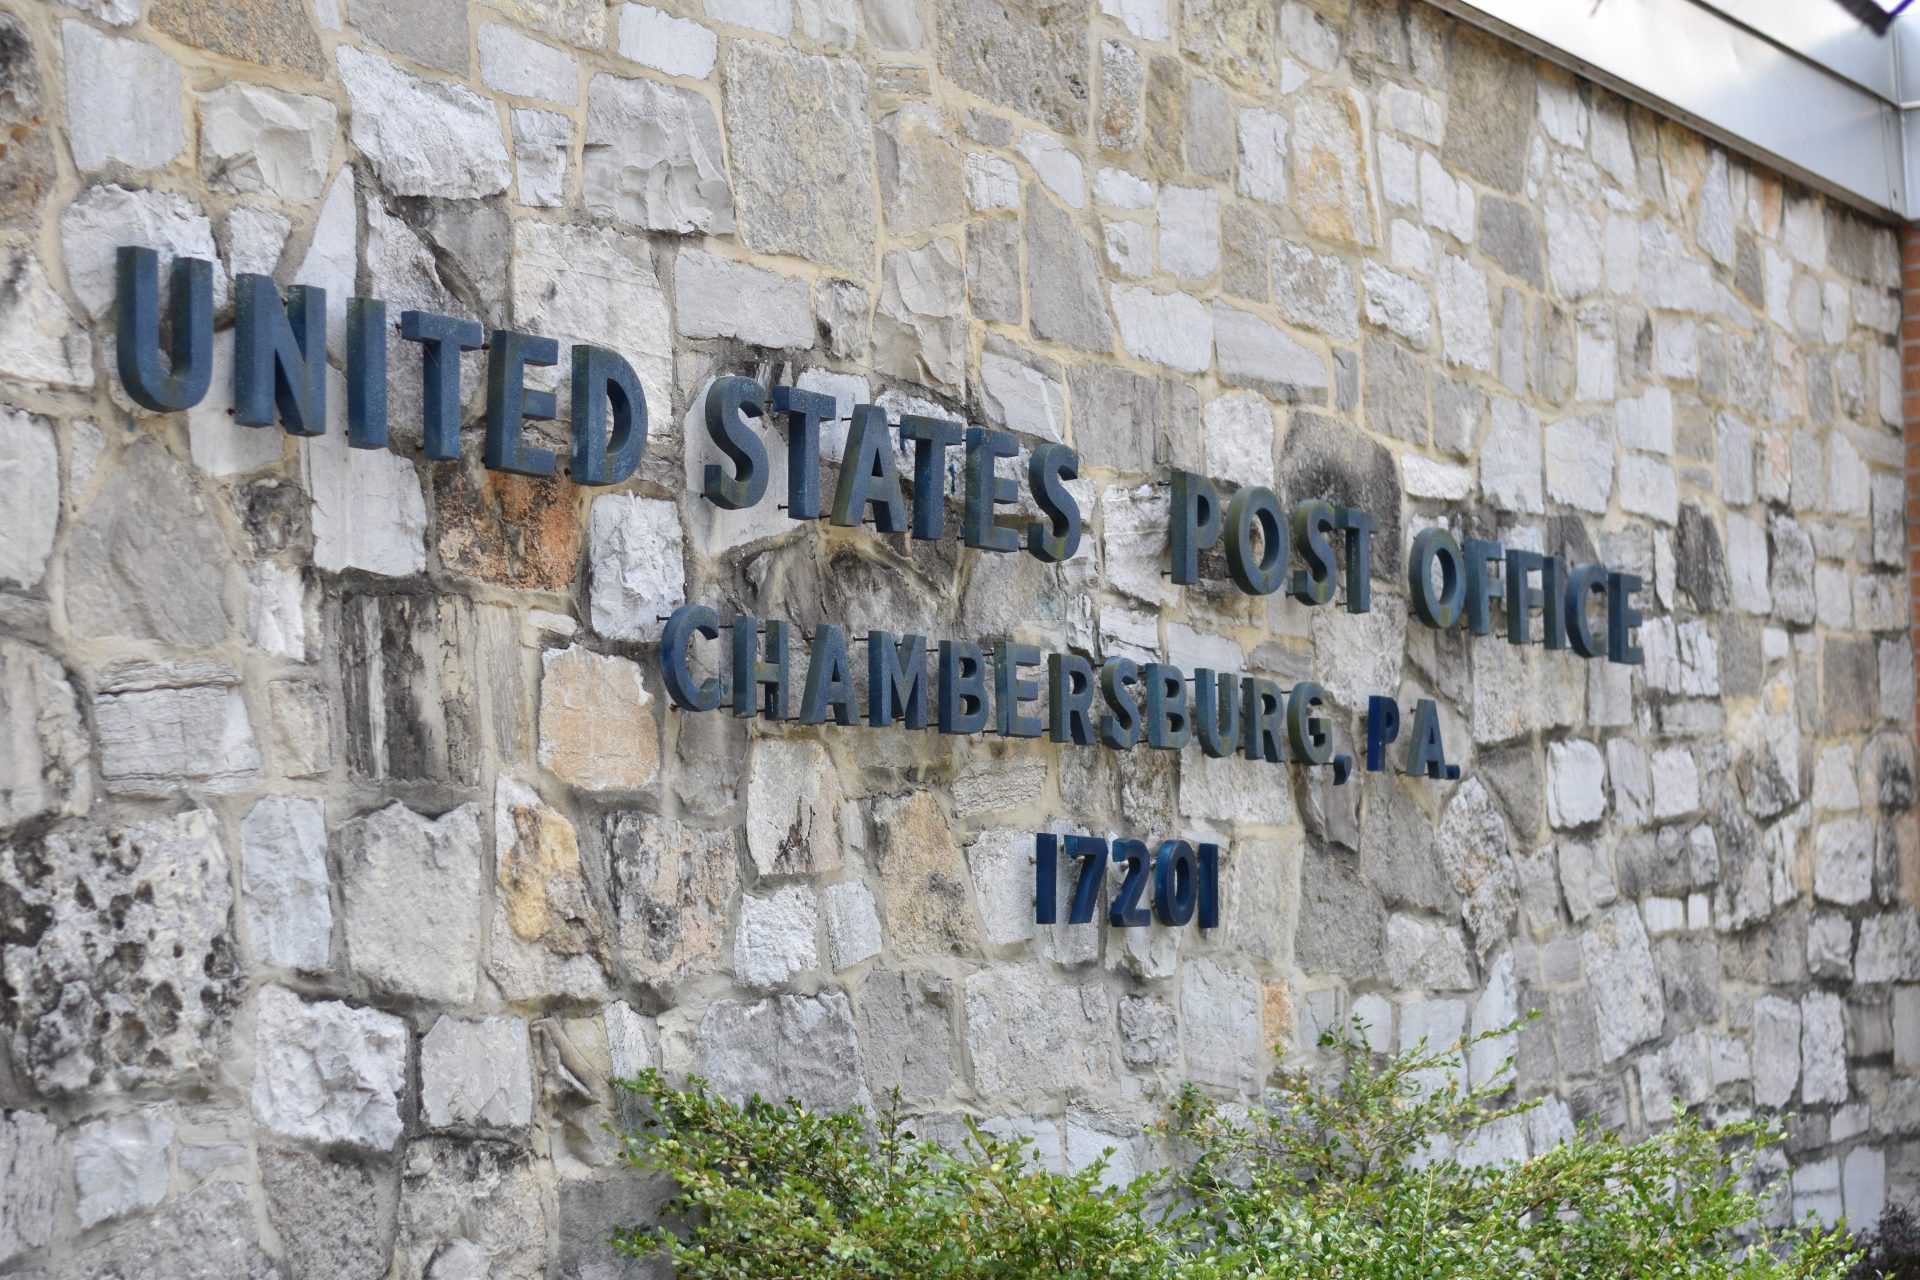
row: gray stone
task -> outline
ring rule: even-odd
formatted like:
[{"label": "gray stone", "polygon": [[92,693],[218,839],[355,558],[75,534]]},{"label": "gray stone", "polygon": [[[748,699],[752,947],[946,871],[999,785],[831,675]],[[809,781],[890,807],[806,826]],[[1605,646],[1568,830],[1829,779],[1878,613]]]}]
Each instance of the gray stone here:
[{"label": "gray stone", "polygon": [[1369,323],[1383,326],[1415,347],[1426,348],[1431,336],[1431,298],[1425,285],[1411,277],[1397,273],[1370,259],[1364,265],[1365,316]]},{"label": "gray stone", "polygon": [[1539,233],[1532,210],[1525,204],[1496,197],[1488,197],[1479,201],[1476,243],[1508,273],[1530,284],[1538,291],[1545,288]]},{"label": "gray stone", "polygon": [[1559,877],[1570,917],[1576,925],[1586,922],[1602,908],[1615,901],[1618,893],[1612,856],[1604,847],[1578,841],[1561,841],[1556,848]]},{"label": "gray stone", "polygon": [[859,990],[860,1036],[867,1078],[876,1089],[900,1088],[904,1098],[933,1099],[946,1096],[953,1076],[953,991],[951,981],[934,973],[875,970],[864,979]]},{"label": "gray stone", "polygon": [[1480,484],[1487,501],[1498,509],[1520,513],[1544,513],[1542,444],[1537,411],[1516,401],[1500,398],[1493,402],[1492,424],[1480,449]]},{"label": "gray stone", "polygon": [[877,371],[957,396],[964,389],[967,363],[966,281],[956,241],[944,237],[918,249],[890,251],[883,260],[882,286],[872,325],[873,363]]},{"label": "gray stone", "polygon": [[835,970],[845,969],[878,955],[882,948],[882,930],[871,891],[860,881],[849,881],[827,887],[824,893],[831,960]]},{"label": "gray stone", "polygon": [[1309,843],[1303,856],[1298,923],[1295,936],[1295,963],[1308,974],[1340,974],[1353,979],[1364,979],[1384,973],[1384,939],[1387,917],[1378,896],[1361,881],[1351,858],[1321,848],[1315,841]]},{"label": "gray stone", "polygon": [[1585,976],[1597,1002],[1599,1046],[1602,1060],[1611,1063],[1636,1046],[1660,1035],[1666,1019],[1666,1005],[1646,934],[1638,911],[1630,904],[1619,904],[1600,914],[1595,925],[1580,936]]},{"label": "gray stone", "polygon": [[287,1250],[286,1260],[294,1280],[325,1276],[348,1280],[377,1280],[387,1274],[395,1221],[394,1174],[349,1161],[333,1159],[303,1151],[262,1146],[257,1153],[267,1216]]},{"label": "gray stone", "polygon": [[989,335],[980,359],[979,388],[985,418],[993,427],[1050,440],[1064,440],[1066,424],[1065,385],[1059,367],[1047,359],[1033,355],[997,335]]},{"label": "gray stone", "polygon": [[[92,381],[92,342],[65,301],[52,286],[36,255],[25,245],[0,246],[0,376],[22,382],[53,387],[87,387]],[[10,498],[14,487],[34,482],[43,459],[27,437],[33,434],[28,425],[45,421],[10,409],[0,411],[0,456],[19,468],[0,481]],[[40,501],[31,503],[23,493],[18,502],[25,514],[19,533],[0,533],[0,577],[15,576],[7,560],[19,550],[18,538],[31,547],[44,522],[54,514],[51,502],[57,487],[34,490]]]},{"label": "gray stone", "polygon": [[0,722],[10,726],[9,749],[0,762],[0,827],[65,810],[84,812],[90,799],[89,738],[65,670],[49,655],[11,640],[0,639]]},{"label": "gray stone", "polygon": [[239,828],[242,859],[242,918],[251,956],[289,969],[321,971],[329,964],[332,924],[328,887],[324,806],[320,800],[285,796],[267,796],[256,802]]},{"label": "gray stone", "polygon": [[1820,674],[1822,724],[1827,731],[1835,733],[1855,732],[1869,728],[1879,714],[1879,659],[1877,646],[1872,639],[1835,637],[1828,638],[1822,648]]},{"label": "gray stone", "polygon": [[971,975],[965,982],[964,1007],[967,1042],[976,1087],[986,1095],[1031,1096],[1062,1087],[1100,1088],[1109,1083],[1113,1068],[1112,1031],[1114,1014],[1110,995],[1096,986],[1067,984],[1027,966],[1010,966]]},{"label": "gray stone", "polygon": [[1098,270],[1092,249],[1068,213],[1054,204],[1035,182],[1027,185],[1026,247],[1028,292],[1032,302],[1031,329],[1036,336],[1085,350],[1108,352],[1113,344],[1113,328],[1101,292]]},{"label": "gray stone", "polygon": [[1466,900],[1461,913],[1473,935],[1477,952],[1483,957],[1508,935],[1517,907],[1517,883],[1509,852],[1507,825],[1478,778],[1469,778],[1448,803],[1436,833],[1437,850],[1453,886]]},{"label": "gray stone", "polygon": [[60,1190],[65,1180],[59,1128],[39,1113],[17,1110],[0,1112],[0,1264],[46,1244],[53,1237],[60,1200]]},{"label": "gray stone", "polygon": [[506,1000],[565,999],[605,1002],[611,962],[609,938],[595,895],[587,879],[576,832],[568,818],[544,804],[531,789],[502,774],[496,780],[494,814],[496,888],[487,975]]},{"label": "gray stone", "polygon": [[192,1277],[197,1280],[231,1276],[267,1280],[279,1274],[276,1266],[262,1250],[256,1236],[247,1186],[231,1180],[208,1180],[169,1201],[141,1220],[137,1228],[122,1230],[68,1258],[56,1274],[63,1280],[112,1276]]},{"label": "gray stone", "polygon": [[261,194],[308,202],[320,197],[327,178],[337,120],[334,104],[318,97],[284,93],[256,85],[235,82],[200,96],[200,146],[202,174],[211,187],[242,194]]},{"label": "gray stone", "polygon": [[208,1070],[221,1052],[238,985],[233,963],[229,871],[210,813],[195,810],[170,818],[117,828],[76,824],[57,827],[31,845],[11,847],[0,854],[0,884],[38,931],[7,943],[0,958],[18,1016],[9,1026],[15,1067],[44,1092],[109,1091],[168,1082]]},{"label": "gray stone", "polygon": [[[329,573],[355,568],[386,576],[405,576],[419,572],[425,565],[424,537],[427,527],[426,509],[418,475],[410,461],[388,450],[351,449],[343,432],[330,430],[301,449],[303,486],[312,498],[311,519],[314,536],[314,564]],[[329,402],[343,403],[346,391],[343,378],[329,373]]]},{"label": "gray stone", "polygon": [[560,113],[530,109],[514,109],[510,116],[518,200],[524,206],[556,208],[563,206],[567,199],[572,134],[570,120]]},{"label": "gray stone", "polygon": [[549,1240],[543,1191],[530,1154],[507,1142],[424,1137],[409,1144],[402,1171],[393,1272],[424,1277],[486,1276],[521,1280],[541,1275],[546,1269]]},{"label": "gray stone", "polygon": [[532,1119],[533,1089],[526,1026],[521,1018],[496,1016],[470,1021],[441,1016],[420,1043],[421,1112],[426,1125],[438,1129],[477,1127],[493,1129],[525,1127]]},{"label": "gray stone", "polygon": [[1179,418],[1185,397],[1175,390],[1177,384],[1160,381],[1106,365],[1080,365],[1068,373],[1074,407],[1074,443],[1083,462],[1131,473],[1151,473],[1166,450],[1165,441],[1170,431],[1187,427]]},{"label": "gray stone", "polygon": [[375,44],[416,61],[462,76],[469,70],[469,28],[466,8],[455,0],[420,0],[416,3],[396,4],[389,0],[346,0],[347,14],[355,28]]},{"label": "gray stone", "polygon": [[655,81],[594,75],[588,87],[587,127],[583,157],[583,201],[592,212],[651,229],[684,233],[724,234],[734,230],[734,205],[728,182],[720,125],[707,98],[692,90]]},{"label": "gray stone", "polygon": [[1768,994],[1757,999],[1754,1006],[1753,1061],[1754,1097],[1756,1104],[1765,1107],[1784,1107],[1799,1084],[1800,1066],[1801,1011],[1798,1005]]},{"label": "gray stone", "polygon": [[1285,240],[1274,240],[1272,248],[1272,286],[1275,305],[1289,322],[1352,341],[1359,336],[1358,318],[1359,306],[1351,269],[1339,258],[1315,253],[1311,248]]},{"label": "gray stone", "polygon": [[988,10],[946,5],[938,9],[936,50],[939,73],[966,91],[1022,113],[1066,135],[1077,136],[1086,130],[1091,73],[1088,34],[1092,6],[1088,0],[1071,0],[1064,8],[1026,0]]},{"label": "gray stone", "polygon": [[735,1100],[754,1093],[769,1099],[796,1098],[813,1109],[838,1110],[867,1099],[852,1008],[844,992],[828,991],[812,996],[780,995],[754,1001],[718,1000],[708,1007],[695,1036],[696,1069],[721,1095]]},{"label": "gray stone", "polygon": [[818,968],[818,902],[812,889],[802,884],[781,888],[766,896],[745,895],[740,903],[732,964],[736,977],[747,986],[764,989],[785,986],[795,974]]},{"label": "gray stone", "polygon": [[1851,977],[1859,984],[1920,981],[1920,921],[1911,909],[1900,910],[1869,916],[1860,922],[1859,943],[1853,957]]},{"label": "gray stone", "polygon": [[176,1127],[173,1107],[164,1104],[145,1107],[135,1111],[95,1119],[80,1125],[73,1142],[74,1179],[77,1190],[76,1215],[83,1228],[158,1204],[167,1192],[169,1179],[169,1158]]},{"label": "gray stone", "polygon": [[1021,323],[1024,313],[1021,290],[1020,225],[1012,220],[975,220],[967,226],[966,262],[969,309],[974,318],[1015,324]]},{"label": "gray stone", "polygon": [[178,65],[160,49],[142,40],[110,38],[84,22],[69,20],[62,23],[63,66],[67,100],[67,135],[76,166],[85,172],[118,163],[132,169],[157,169],[169,163],[186,145],[181,109],[182,79]]},{"label": "gray stone", "polygon": [[815,290],[815,317],[820,339],[828,354],[841,359],[864,360],[868,345],[870,330],[870,300],[866,289],[847,281],[824,281]]},{"label": "gray stone", "polygon": [[431,820],[397,802],[343,825],[337,833],[345,941],[352,970],[380,988],[399,994],[453,1004],[469,1002],[477,991],[474,967],[481,936],[485,861],[481,844],[478,806],[469,803]]},{"label": "gray stone", "polygon": [[[1262,1008],[1260,986],[1252,979],[1217,964],[1210,959],[1195,957],[1183,962],[1180,975],[1180,1023],[1186,1043],[1185,1064],[1190,1077],[1205,1085],[1247,1093],[1256,1089],[1265,1076],[1269,1060],[1262,1044]],[[1107,1034],[1105,1026],[1087,1029],[1102,1042]]]},{"label": "gray stone", "polygon": [[[1278,493],[1289,508],[1309,498],[1321,498],[1338,505],[1355,506],[1368,512],[1379,523],[1374,546],[1396,548],[1402,545],[1400,489],[1391,454],[1382,444],[1365,439],[1341,421],[1296,409],[1282,441],[1277,475]],[[1376,571],[1384,572],[1385,560],[1376,560]]]},{"label": "gray stone", "polygon": [[1210,188],[1191,188],[1163,182],[1156,201],[1158,260],[1161,269],[1185,280],[1200,280],[1214,275],[1220,264],[1220,222],[1218,193]]},{"label": "gray stone", "polygon": [[1292,340],[1279,329],[1249,313],[1218,303],[1212,308],[1221,380],[1229,385],[1252,387],[1278,400],[1325,404],[1330,380],[1325,359],[1316,352]]},{"label": "gray stone", "polygon": [[1396,989],[1451,990],[1471,990],[1474,984],[1466,944],[1458,928],[1402,914],[1396,914],[1389,918],[1387,926],[1386,963],[1389,980]]},{"label": "gray stone", "polygon": [[[864,71],[854,62],[779,49],[754,41],[731,42],[722,87],[728,135],[732,142],[736,204],[742,240],[757,252],[790,254],[861,275],[871,271],[876,229],[868,175],[873,169],[872,131],[867,116],[868,83]],[[806,201],[793,200],[796,190],[810,193]]]},{"label": "gray stone", "polygon": [[1532,112],[1514,109],[1514,103],[1533,100],[1534,76],[1530,60],[1511,45],[1466,26],[1454,26],[1450,35],[1448,129],[1442,152],[1443,161],[1503,192],[1519,195],[1525,177]]},{"label": "gray stone", "polygon": [[1830,992],[1811,992],[1802,998],[1800,1047],[1801,1069],[1801,1099],[1806,1105],[1845,1102],[1850,1094],[1847,1080],[1844,1005],[1840,997]]},{"label": "gray stone", "polygon": [[1479,439],[1481,427],[1488,417],[1488,399],[1483,391],[1434,372],[1430,379],[1433,420],[1433,442],[1439,448],[1461,457],[1470,455]]},{"label": "gray stone", "polygon": [[677,328],[683,336],[693,338],[730,337],[755,346],[782,348],[810,348],[815,334],[806,280],[787,279],[772,271],[733,262],[687,247],[675,258],[674,283]]},{"label": "gray stone", "polygon": [[115,484],[104,488],[73,529],[65,556],[66,612],[75,627],[85,634],[150,639],[185,645],[210,645],[225,639],[233,622],[225,600],[229,552],[218,527],[182,466],[152,443],[141,443],[126,452],[120,463],[120,475],[140,477],[140,485]]},{"label": "gray stone", "polygon": [[1818,899],[1843,905],[1856,905],[1866,900],[1872,888],[1873,832],[1871,824],[1861,817],[1823,822],[1816,831],[1813,886]]},{"label": "gray stone", "polygon": [[493,103],[461,85],[413,76],[383,58],[343,45],[335,53],[350,105],[350,135],[355,146],[368,158],[381,182],[391,194],[455,198],[482,196],[506,190],[512,171]]},{"label": "gray stone", "polygon": [[255,1067],[251,1104],[257,1121],[276,1133],[319,1143],[337,1143],[375,1150],[390,1150],[403,1130],[398,1106],[406,1088],[408,1025],[399,1017],[334,1001],[307,1002],[283,987],[269,986],[260,991],[255,1026]]},{"label": "gray stone", "polygon": [[1585,511],[1600,514],[1607,510],[1614,487],[1614,457],[1605,417],[1597,416],[1569,419],[1549,425],[1546,430],[1544,458],[1547,495],[1554,500]]},{"label": "gray stone", "polygon": [[1363,346],[1364,372],[1364,399],[1367,423],[1377,432],[1424,444],[1428,434],[1427,371],[1418,358],[1395,342],[1368,333]]}]

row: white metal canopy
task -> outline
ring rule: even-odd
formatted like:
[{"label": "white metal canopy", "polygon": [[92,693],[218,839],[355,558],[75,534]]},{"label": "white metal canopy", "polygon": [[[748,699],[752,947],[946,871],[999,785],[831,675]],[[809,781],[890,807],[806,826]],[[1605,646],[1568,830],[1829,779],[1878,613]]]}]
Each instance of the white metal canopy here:
[{"label": "white metal canopy", "polygon": [[1920,218],[1920,5],[1900,17],[1901,0],[1432,0],[1440,7],[1519,43],[1858,206],[1903,220]]}]

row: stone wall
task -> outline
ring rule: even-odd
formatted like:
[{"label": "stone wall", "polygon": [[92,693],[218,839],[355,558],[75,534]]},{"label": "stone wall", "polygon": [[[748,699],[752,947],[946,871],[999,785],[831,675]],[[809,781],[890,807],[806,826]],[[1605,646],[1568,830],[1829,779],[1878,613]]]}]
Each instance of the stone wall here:
[{"label": "stone wall", "polygon": [[[1183,1079],[1232,1096],[1352,1013],[1388,1048],[1544,1013],[1516,1037],[1518,1091],[1555,1101],[1479,1145],[1493,1156],[1536,1150],[1585,1116],[1636,1133],[1686,1104],[1799,1113],[1779,1212],[1865,1215],[1920,1182],[1920,989],[1900,381],[1895,233],[1412,1],[663,0],[0,0],[0,996],[0,1273],[618,1277],[607,1230],[645,1215],[648,1192],[615,1170],[609,1075],[652,1063],[837,1106],[899,1088],[933,1133],[972,1113],[1071,1165],[1112,1146],[1123,1172],[1156,1158],[1138,1130]],[[668,710],[657,663],[658,617],[685,599],[767,616],[1036,643],[1319,680],[1349,714],[1368,692],[1437,698],[1463,780],[1440,784],[1167,754],[856,729],[816,732]],[[336,358],[351,292],[617,349],[642,375],[653,429],[642,470],[616,493],[506,476],[420,456],[416,349],[395,341],[391,451],[234,426],[224,332],[211,397],[182,415],[138,413],[112,375],[113,250],[126,242],[214,260],[223,327],[232,271],[326,286]],[[699,499],[701,390],[728,372],[1073,444],[1090,537],[1063,566],[791,520],[773,505],[727,514]],[[1402,543],[1431,523],[1635,570],[1649,583],[1637,669],[1407,625]],[[1370,615],[1168,583],[1166,493],[1170,468],[1365,502],[1388,530]],[[1228,919],[1213,933],[1032,925],[1029,832],[1047,828],[1226,840]]]}]

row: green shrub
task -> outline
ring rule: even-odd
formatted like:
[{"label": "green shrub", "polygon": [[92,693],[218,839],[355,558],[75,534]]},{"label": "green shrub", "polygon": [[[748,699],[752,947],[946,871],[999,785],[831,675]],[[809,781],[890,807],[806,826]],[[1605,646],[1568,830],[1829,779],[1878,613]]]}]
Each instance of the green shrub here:
[{"label": "green shrub", "polygon": [[1677,1112],[1670,1128],[1634,1144],[1590,1127],[1527,1161],[1470,1165],[1451,1154],[1489,1123],[1514,1123],[1530,1106],[1503,1105],[1500,1089],[1465,1090],[1449,1071],[1463,1050],[1410,1052],[1381,1063],[1353,1038],[1325,1039],[1337,1066],[1330,1080],[1283,1075],[1267,1108],[1227,1108],[1187,1088],[1155,1131],[1173,1158],[1166,1168],[1117,1188],[1105,1186],[1103,1164],[1062,1175],[1040,1168],[1029,1143],[1001,1141],[973,1127],[952,1152],[908,1133],[894,1104],[874,1119],[857,1110],[829,1116],[755,1099],[734,1106],[696,1080],[674,1090],[657,1071],[623,1083],[645,1102],[642,1125],[622,1136],[625,1162],[670,1176],[676,1188],[664,1225],[624,1228],[614,1245],[630,1255],[666,1255],[686,1280],[940,1280],[946,1277],[1069,1280],[1440,1280],[1723,1277],[1729,1280],[1843,1280],[1852,1261],[1843,1232],[1759,1230],[1766,1203],[1750,1177],[1757,1154],[1781,1135],[1758,1120],[1715,1127]]}]

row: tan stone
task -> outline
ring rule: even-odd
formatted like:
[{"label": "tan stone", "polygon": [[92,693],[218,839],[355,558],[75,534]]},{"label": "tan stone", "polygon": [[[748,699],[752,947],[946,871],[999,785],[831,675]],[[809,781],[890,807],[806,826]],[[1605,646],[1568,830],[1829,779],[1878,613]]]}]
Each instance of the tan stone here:
[{"label": "tan stone", "polygon": [[741,882],[734,833],[703,830],[653,814],[619,813],[609,821],[609,841],[620,949],[635,978],[668,983],[693,972],[714,969],[725,952],[729,908]]},{"label": "tan stone", "polygon": [[659,732],[649,708],[651,699],[642,682],[639,665],[625,659],[593,653],[576,645],[544,653],[540,695],[538,756],[541,764],[565,782],[587,790],[632,790],[645,787],[656,777],[660,763]]},{"label": "tan stone", "polygon": [[1257,94],[1270,92],[1273,83],[1278,5],[1250,3],[1240,0],[1184,0],[1181,28],[1183,49],[1198,56],[1211,70],[1237,86]]},{"label": "tan stone", "polygon": [[1294,203],[1307,230],[1323,238],[1370,246],[1377,240],[1373,199],[1367,180],[1365,123],[1359,103],[1350,92],[1329,90],[1302,94],[1295,111],[1291,156]]},{"label": "tan stone", "polygon": [[443,565],[453,572],[509,587],[564,591],[575,578],[582,538],[578,487],[560,477],[538,478],[488,471],[476,478],[467,467],[437,467],[432,474],[440,531],[439,552]]},{"label": "tan stone", "polygon": [[543,804],[528,787],[502,778],[496,795],[496,908],[488,973],[508,1000],[604,997],[610,969],[607,930],[588,884],[575,830],[565,816]]},{"label": "tan stone", "polygon": [[226,0],[214,5],[201,0],[153,0],[148,9],[148,20],[158,29],[186,43],[237,59],[317,78],[324,74],[319,43],[299,0]]},{"label": "tan stone", "polygon": [[1262,1024],[1263,1042],[1267,1048],[1283,1055],[1293,1046],[1293,1005],[1289,986],[1283,978],[1265,982],[1262,988]]},{"label": "tan stone", "polygon": [[331,711],[323,689],[307,680],[279,679],[268,685],[268,743],[274,760],[289,777],[313,777],[330,771],[333,765],[333,741]]},{"label": "tan stone", "polygon": [[969,895],[967,868],[936,799],[931,793],[923,792],[881,801],[875,808],[881,905],[893,950],[902,957],[929,957],[977,947],[980,927]]}]

